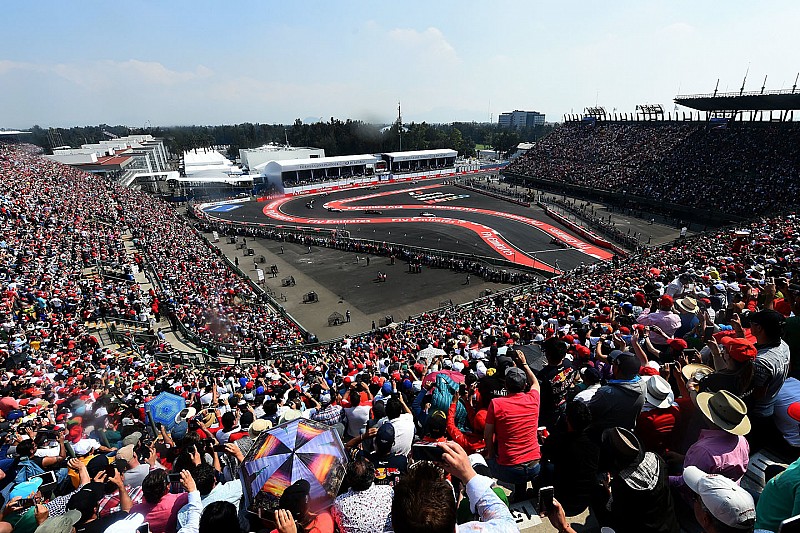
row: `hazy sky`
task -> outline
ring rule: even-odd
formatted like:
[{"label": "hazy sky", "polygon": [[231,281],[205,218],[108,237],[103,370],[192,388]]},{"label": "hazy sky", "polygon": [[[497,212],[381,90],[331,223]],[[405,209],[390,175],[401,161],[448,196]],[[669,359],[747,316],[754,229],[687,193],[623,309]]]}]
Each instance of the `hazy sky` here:
[{"label": "hazy sky", "polygon": [[391,122],[401,100],[405,122],[496,121],[498,113],[517,109],[544,111],[549,122],[596,104],[630,113],[638,103],[661,103],[671,111],[676,93],[712,92],[718,77],[721,90],[738,91],[749,64],[748,90],[759,90],[766,74],[768,89],[791,88],[800,65],[796,33],[800,12],[798,0],[774,1],[549,1],[319,1],[116,1],[4,1],[0,23],[0,127],[64,126],[106,123],[132,126],[253,122],[290,123],[297,119],[355,118],[373,122]]}]

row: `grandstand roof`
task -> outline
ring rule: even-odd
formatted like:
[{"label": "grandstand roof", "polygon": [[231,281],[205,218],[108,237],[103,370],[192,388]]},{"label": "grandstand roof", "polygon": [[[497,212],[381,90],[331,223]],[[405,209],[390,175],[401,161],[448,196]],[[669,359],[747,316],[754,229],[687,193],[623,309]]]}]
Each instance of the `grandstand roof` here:
[{"label": "grandstand roof", "polygon": [[436,150],[428,150],[408,151],[388,153],[382,154],[389,157],[396,161],[400,161],[431,158],[452,157],[457,157],[457,152],[449,149],[438,149]]},{"label": "grandstand roof", "polygon": [[675,103],[700,111],[713,111],[786,110],[800,110],[800,93],[793,90],[784,91],[746,92],[687,95],[679,95],[674,98]]},{"label": "grandstand roof", "polygon": [[370,155],[352,155],[350,156],[338,156],[319,158],[311,158],[270,161],[263,169],[267,172],[278,172],[302,170],[316,168],[329,168],[341,166],[349,166],[375,164],[379,159]]}]

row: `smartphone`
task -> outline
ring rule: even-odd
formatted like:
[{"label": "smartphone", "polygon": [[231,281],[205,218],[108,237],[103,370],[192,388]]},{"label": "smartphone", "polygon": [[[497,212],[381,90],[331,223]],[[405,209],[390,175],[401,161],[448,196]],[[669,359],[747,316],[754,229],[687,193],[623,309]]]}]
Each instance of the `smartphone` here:
[{"label": "smartphone", "polygon": [[57,480],[54,472],[49,471],[36,476],[32,476],[28,479],[37,478],[42,478],[42,483],[40,489],[44,489],[47,490],[48,485],[55,485]]},{"label": "smartphone", "polygon": [[24,498],[19,500],[19,505],[20,505],[22,509],[27,509],[35,505],[36,501],[35,502],[35,498]]},{"label": "smartphone", "polygon": [[709,341],[712,337],[713,334],[715,330],[714,326],[707,326],[704,331],[704,341]]},{"label": "smartphone", "polygon": [[150,533],[150,529],[149,524],[148,522],[144,522],[136,529],[136,533]]},{"label": "smartphone", "polygon": [[553,507],[554,490],[554,486],[546,486],[540,488],[538,492],[538,509],[540,513],[549,514]]},{"label": "smartphone", "polygon": [[800,532],[800,515],[798,515],[793,517],[783,520],[779,526],[777,533],[796,533]]},{"label": "smartphone", "polygon": [[225,445],[219,444],[218,445],[214,445],[212,446],[213,450],[217,453],[224,453],[225,451]]},{"label": "smartphone", "polygon": [[105,471],[107,479],[111,479],[115,477],[117,472],[116,468],[114,464],[109,464],[105,469]]},{"label": "smartphone", "polygon": [[695,348],[687,348],[683,350],[683,354],[687,359],[689,363],[695,362],[699,360],[699,351]]},{"label": "smartphone", "polygon": [[443,456],[444,448],[434,444],[414,444],[412,447],[412,455],[415,461],[423,460],[430,461],[441,461]]},{"label": "smartphone", "polygon": [[168,481],[171,483],[180,483],[181,481],[181,476],[180,472],[175,472],[177,473],[169,473],[168,476]]}]

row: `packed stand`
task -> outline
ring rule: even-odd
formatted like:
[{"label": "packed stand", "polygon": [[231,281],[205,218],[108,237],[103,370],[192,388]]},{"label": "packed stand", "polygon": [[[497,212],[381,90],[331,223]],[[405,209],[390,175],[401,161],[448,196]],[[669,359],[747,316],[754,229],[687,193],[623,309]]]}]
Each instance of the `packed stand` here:
[{"label": "packed stand", "polygon": [[[46,219],[6,182],[19,172],[21,155],[4,153],[4,209],[3,281],[4,312],[0,340],[5,371],[0,376],[0,461],[1,531],[23,533],[132,532],[146,522],[153,533],[237,531],[447,531],[518,531],[510,503],[532,499],[559,531],[572,531],[568,517],[588,510],[601,525],[617,531],[679,531],[680,525],[694,522],[707,531],[777,531],[781,522],[795,515],[800,483],[800,383],[796,378],[800,363],[800,221],[793,216],[760,219],[736,229],[714,232],[637,254],[612,266],[576,271],[534,289],[524,288],[327,346],[269,362],[226,366],[218,369],[169,366],[100,349],[82,330],[83,287],[76,310],[58,310],[47,292],[72,268],[78,281],[84,261],[64,255],[62,267],[47,277],[47,250],[22,245],[44,241],[70,249],[72,239],[48,240]],[[348,459],[322,495],[316,478],[255,469],[254,458],[299,421],[306,421],[317,435],[338,435]],[[124,221],[147,251],[157,246],[144,224],[164,223],[161,203],[148,207],[136,192],[117,191],[118,205],[132,206]],[[747,477],[751,456],[762,449],[787,460],[788,466],[768,468],[763,489]],[[151,404],[167,395],[180,403],[175,415],[156,424]],[[250,494],[239,479],[255,473],[275,499]],[[190,227],[173,225],[171,246],[181,248],[177,234],[199,255]],[[62,216],[66,226],[86,213],[59,211],[40,193],[42,212]],[[174,275],[193,282],[192,265],[213,269],[214,264],[179,255],[187,267]],[[213,284],[194,295],[187,305],[200,307],[223,286]],[[108,209],[110,228],[122,224],[120,209]],[[86,178],[81,175],[56,194],[67,195]],[[167,279],[179,267],[161,259]],[[219,312],[232,312],[227,300],[215,300]],[[41,232],[35,241],[22,238],[30,228]],[[26,167],[33,174],[47,176],[47,168]]]},{"label": "packed stand", "polygon": [[648,122],[644,123],[596,123],[592,125],[566,123],[538,142],[535,147],[509,165],[507,171],[546,180],[635,195],[669,203],[700,208],[717,205],[720,198],[737,198],[728,208],[733,215],[750,216],[775,209],[792,209],[800,198],[800,126],[796,123],[761,123],[733,122],[728,125],[690,122]]}]

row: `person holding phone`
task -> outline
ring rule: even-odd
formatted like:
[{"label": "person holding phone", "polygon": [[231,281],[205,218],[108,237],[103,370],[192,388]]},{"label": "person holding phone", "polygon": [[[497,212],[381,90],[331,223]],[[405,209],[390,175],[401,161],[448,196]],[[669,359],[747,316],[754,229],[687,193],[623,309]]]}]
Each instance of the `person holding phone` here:
[{"label": "person holding phone", "polygon": [[[178,522],[178,512],[189,500],[188,492],[196,491],[195,483],[188,471],[184,471],[180,474],[182,483],[187,492],[179,494],[170,493],[170,481],[166,470],[158,469],[150,472],[144,480],[142,485],[143,497],[144,501],[134,506],[131,511],[145,515],[145,521],[149,522],[152,533],[176,533]],[[191,480],[190,487],[187,483]]]},{"label": "person holding phone", "polygon": [[[107,477],[106,472],[102,472],[95,477],[95,482],[91,483],[75,493],[70,499],[67,505],[68,510],[77,510],[81,512],[81,518],[76,525],[76,533],[102,533],[112,524],[127,517],[130,510],[134,505],[125,488],[122,476],[117,470],[113,477]],[[119,494],[119,504],[120,510],[101,517],[97,506],[104,497],[104,486],[105,482],[111,483]]]},{"label": "person holding phone", "polygon": [[493,475],[503,481],[514,484],[514,500],[521,501],[525,496],[527,483],[536,479],[539,473],[541,454],[537,435],[540,401],[539,383],[521,351],[508,349],[507,353],[514,361],[515,365],[505,369],[505,386],[509,396],[493,398],[488,408],[484,433],[488,463]]},{"label": "person holding phone", "polygon": [[394,531],[409,533],[426,533],[432,531],[456,531],[457,507],[452,485],[445,477],[439,467],[443,468],[451,477],[463,483],[471,506],[479,516],[481,520],[458,524],[457,530],[462,533],[489,531],[496,533],[515,533],[519,531],[514,518],[506,505],[492,489],[493,481],[490,477],[477,474],[466,452],[455,442],[448,441],[436,444],[443,449],[438,467],[430,463],[421,463],[410,470],[406,476],[394,487],[394,495],[391,505],[391,526]]}]

